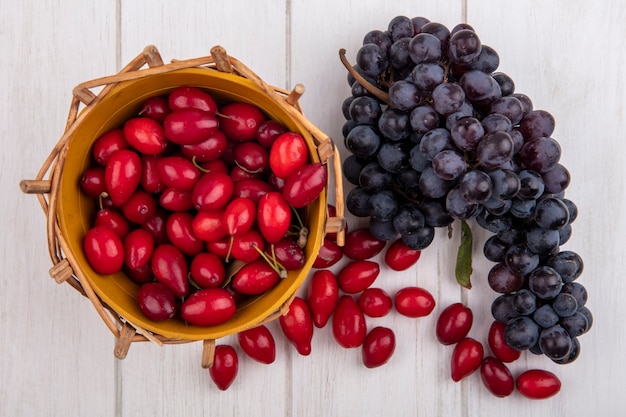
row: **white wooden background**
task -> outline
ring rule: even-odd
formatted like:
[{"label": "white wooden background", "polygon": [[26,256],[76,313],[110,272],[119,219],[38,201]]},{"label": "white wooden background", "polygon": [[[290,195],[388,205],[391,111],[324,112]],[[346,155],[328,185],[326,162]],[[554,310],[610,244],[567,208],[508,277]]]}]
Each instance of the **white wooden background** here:
[{"label": "white wooden background", "polygon": [[[626,283],[623,276],[625,223],[626,89],[623,72],[626,65],[626,4],[621,0],[514,0],[357,0],[211,1],[27,0],[0,2],[0,140],[1,194],[0,203],[0,416],[330,416],[616,416],[623,413],[623,375],[626,369],[624,318]],[[19,180],[33,177],[62,133],[73,87],[83,81],[116,72],[148,44],[156,44],[165,59],[206,56],[211,46],[220,44],[271,83],[288,89],[300,81],[308,88],[301,101],[308,118],[341,143],[341,101],[350,93],[337,51],[345,47],[352,62],[364,34],[371,29],[385,29],[389,19],[399,15],[423,16],[450,26],[466,21],[476,29],[483,42],[499,51],[502,69],[514,78],[518,91],[530,95],[536,107],[551,111],[558,121],[555,136],[563,146],[563,161],[573,174],[568,196],[578,204],[580,214],[567,247],[583,255],[586,270],[580,280],[588,289],[595,322],[591,332],[581,338],[582,356],[573,364],[560,367],[541,357],[527,356],[511,366],[514,373],[533,366],[553,370],[562,378],[563,389],[554,399],[530,402],[516,393],[505,399],[494,398],[482,385],[478,373],[457,384],[448,377],[450,348],[438,345],[433,334],[437,313],[451,302],[464,301],[474,308],[475,324],[470,335],[485,342],[493,293],[484,282],[490,263],[475,260],[474,290],[462,291],[453,281],[453,262],[457,241],[450,242],[440,233],[414,269],[393,275],[385,267],[377,284],[392,292],[406,285],[421,285],[435,294],[438,304],[432,316],[414,321],[395,314],[368,323],[390,325],[396,332],[398,345],[390,363],[373,371],[362,367],[359,350],[343,350],[333,340],[329,328],[316,331],[310,357],[299,356],[280,334],[277,322],[270,325],[278,342],[276,363],[266,366],[241,356],[239,377],[227,392],[218,391],[200,365],[201,344],[175,346],[133,345],[125,361],[113,357],[114,340],[89,303],[67,285],[59,286],[50,279],[43,216],[35,197],[19,192]],[[478,231],[474,250],[480,259],[485,236]],[[360,225],[350,217],[351,228]]]}]

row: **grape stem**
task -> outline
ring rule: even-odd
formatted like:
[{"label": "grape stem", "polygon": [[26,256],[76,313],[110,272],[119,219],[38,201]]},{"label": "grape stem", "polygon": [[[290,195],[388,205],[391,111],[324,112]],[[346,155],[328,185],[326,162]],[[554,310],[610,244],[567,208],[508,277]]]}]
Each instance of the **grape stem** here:
[{"label": "grape stem", "polygon": [[388,94],[383,91],[379,89],[368,81],[357,72],[352,66],[345,56],[346,51],[343,47],[339,51],[339,56],[342,63],[347,70],[355,79],[360,84],[373,95],[385,103],[390,107],[393,108],[389,98]]}]

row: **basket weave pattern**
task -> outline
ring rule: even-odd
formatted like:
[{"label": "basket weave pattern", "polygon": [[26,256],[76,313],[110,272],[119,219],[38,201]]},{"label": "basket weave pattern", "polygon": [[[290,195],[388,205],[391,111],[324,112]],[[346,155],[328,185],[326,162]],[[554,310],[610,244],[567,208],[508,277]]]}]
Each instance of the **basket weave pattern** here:
[{"label": "basket weave pattern", "polygon": [[[304,88],[300,83],[290,92],[271,86],[238,60],[228,55],[220,45],[211,48],[211,55],[187,60],[174,60],[168,64],[164,63],[156,47],[149,45],[117,74],[99,78],[79,84],[74,89],[64,133],[44,162],[35,179],[21,181],[20,186],[23,192],[36,195],[46,217],[46,231],[49,254],[53,265],[49,272],[51,277],[58,283],[67,283],[90,300],[102,320],[117,339],[113,354],[120,359],[125,358],[132,342],[150,341],[159,345],[187,343],[193,341],[180,338],[169,338],[144,329],[123,317],[102,301],[83,274],[59,227],[57,208],[60,181],[71,137],[83,118],[88,115],[115,85],[122,82],[188,68],[202,68],[207,70],[235,74],[252,81],[287,113],[309,131],[314,141],[320,159],[334,174],[334,187],[330,184],[331,174],[326,189],[333,189],[336,203],[336,216],[330,217],[326,212],[324,233],[337,232],[338,245],[343,245],[345,223],[341,177],[341,162],[338,152],[331,139],[304,117],[298,100],[304,92]],[[202,367],[211,367],[215,346],[215,339],[203,340]],[[277,311],[264,318],[260,323],[266,323],[277,318],[288,310],[295,293]],[[94,94],[93,89],[101,89]]]}]

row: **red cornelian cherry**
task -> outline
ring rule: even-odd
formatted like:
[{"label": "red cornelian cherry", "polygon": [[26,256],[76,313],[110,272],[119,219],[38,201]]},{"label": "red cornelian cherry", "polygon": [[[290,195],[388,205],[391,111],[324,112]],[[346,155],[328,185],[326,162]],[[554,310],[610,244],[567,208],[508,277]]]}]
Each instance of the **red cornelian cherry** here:
[{"label": "red cornelian cherry", "polygon": [[340,289],[345,293],[350,294],[354,294],[359,293],[372,285],[380,273],[380,268],[378,263],[367,260],[354,260],[347,264],[338,272],[337,277]]},{"label": "red cornelian cherry", "polygon": [[335,242],[327,238],[324,238],[323,243],[319,251],[313,264],[313,268],[327,268],[334,265],[338,262],[343,258],[343,252],[341,247]]},{"label": "red cornelian cherry", "polygon": [[85,169],[81,175],[80,182],[80,188],[89,198],[98,199],[101,195],[107,191],[105,179],[105,168],[98,166],[92,166]]},{"label": "red cornelian cherry", "polygon": [[363,313],[360,309],[358,305],[350,295],[342,295],[338,302],[332,317],[332,332],[335,339],[343,348],[354,348],[359,347],[363,344],[367,332],[366,321]]},{"label": "red cornelian cherry", "polygon": [[157,170],[160,180],[167,186],[182,191],[191,191],[200,178],[201,174],[199,169],[193,164],[193,162],[184,157],[178,156],[169,156],[158,159],[157,166]]},{"label": "red cornelian cherry", "polygon": [[294,238],[290,236],[286,236],[276,243],[271,243],[265,247],[265,253],[269,259],[274,259],[288,271],[300,269],[304,266],[306,259],[304,251]]},{"label": "red cornelian cherry", "polygon": [[230,170],[229,174],[231,178],[234,183],[244,179],[258,179],[263,180],[263,172],[254,172],[248,171],[241,167],[236,165]]},{"label": "red cornelian cherry", "polygon": [[395,271],[402,271],[407,269],[414,265],[419,259],[421,255],[421,251],[412,249],[401,240],[403,239],[397,239],[390,244],[385,253],[385,257],[384,258],[385,264]]},{"label": "red cornelian cherry", "polygon": [[256,139],[260,144],[269,149],[272,145],[276,138],[282,134],[288,131],[286,127],[280,123],[271,119],[269,119],[262,122],[259,126],[256,133]]},{"label": "red cornelian cherry", "polygon": [[167,235],[166,228],[167,218],[169,217],[169,213],[161,208],[157,208],[155,215],[153,216],[144,223],[140,225],[141,228],[146,230],[150,232],[154,240],[156,245],[164,243],[168,240]]},{"label": "red cornelian cherry", "polygon": [[217,171],[211,171],[203,175],[196,184],[192,191],[192,199],[195,209],[199,211],[216,210],[223,209],[230,200],[233,193],[233,183],[230,177],[225,173]]},{"label": "red cornelian cherry", "polygon": [[115,152],[109,157],[105,170],[105,180],[107,188],[107,192],[113,204],[118,207],[124,205],[136,190],[140,183],[141,175],[141,160],[138,154],[134,151],[126,149],[122,149]]},{"label": "red cornelian cherry", "polygon": [[231,257],[232,247],[231,237],[227,236],[216,240],[212,240],[206,243],[206,250],[211,253],[226,261],[227,257]]},{"label": "red cornelian cherry", "polygon": [[157,281],[162,283],[172,290],[176,297],[183,297],[187,295],[189,291],[188,272],[188,265],[184,255],[178,248],[170,244],[162,244],[155,247],[151,260],[152,270]]},{"label": "red cornelian cherry", "polygon": [[231,236],[248,231],[252,226],[256,219],[256,205],[250,198],[240,197],[231,200],[224,209],[223,218],[224,223],[227,233]]},{"label": "red cornelian cherry", "polygon": [[198,143],[183,145],[180,147],[182,154],[190,160],[194,161],[197,163],[203,163],[215,161],[218,161],[221,156],[225,151],[228,145],[228,140],[223,132],[219,130],[217,130],[206,139]]},{"label": "red cornelian cherry", "polygon": [[140,184],[144,190],[152,194],[157,194],[162,192],[167,187],[160,177],[157,168],[157,163],[163,157],[160,155],[140,155],[142,167],[141,171]]},{"label": "red cornelian cherry", "polygon": [[154,249],[154,240],[151,234],[147,231],[143,229],[135,229],[126,236],[123,241],[125,255],[124,260],[125,265],[134,270],[137,270],[147,265],[148,265]]},{"label": "red cornelian cherry", "polygon": [[191,86],[179,86],[170,92],[167,98],[167,103],[170,109],[174,111],[188,108],[192,108],[204,111],[210,114],[215,114],[218,108],[218,107],[213,97],[208,93],[200,88]]},{"label": "red cornelian cherry", "polygon": [[292,216],[291,208],[280,192],[275,191],[267,193],[260,197],[257,208],[257,224],[260,231],[268,243],[276,243],[285,237],[290,228]]},{"label": "red cornelian cherry", "polygon": [[177,145],[191,145],[200,143],[211,137],[218,129],[219,123],[216,117],[208,112],[193,108],[185,108],[174,111],[167,116],[163,123],[165,137]]},{"label": "red cornelian cherry", "polygon": [[250,357],[258,362],[265,364],[270,364],[275,361],[276,353],[275,339],[266,325],[260,325],[259,326],[251,328],[238,333],[237,338],[239,344],[243,351]]},{"label": "red cornelian cherry", "polygon": [[276,190],[282,192],[282,188],[283,190],[285,184],[285,180],[278,177],[273,173],[271,171],[268,175],[267,182]]},{"label": "red cornelian cherry", "polygon": [[205,243],[196,236],[193,231],[193,215],[188,212],[184,211],[182,212],[173,212],[168,218],[166,224],[166,233],[170,243],[180,250],[184,255],[193,256],[203,251]]},{"label": "red cornelian cherry", "polygon": [[434,298],[430,292],[420,287],[413,286],[400,289],[395,295],[394,302],[396,310],[401,314],[405,316],[414,318],[428,316],[433,310],[436,303]]},{"label": "red cornelian cherry", "polygon": [[196,160],[197,165],[202,169],[202,171],[206,173],[211,172],[220,172],[228,174],[229,170],[228,164],[226,163],[224,159],[216,159],[203,162]]},{"label": "red cornelian cherry", "polygon": [[238,373],[239,365],[238,367],[239,361],[237,352],[231,345],[219,345],[215,348],[213,364],[209,369],[210,377],[218,388],[223,391],[227,390],[233,383]]},{"label": "red cornelian cherry", "polygon": [[364,365],[368,368],[374,368],[379,367],[387,363],[395,351],[396,340],[395,339],[395,334],[392,329],[382,326],[378,326],[371,329],[364,339],[362,347],[362,360]]},{"label": "red cornelian cherry", "polygon": [[492,357],[486,357],[481,364],[480,371],[482,381],[485,386],[491,393],[497,397],[505,397],[511,395],[515,387],[515,381],[509,369],[503,362],[496,358]]},{"label": "red cornelian cherry", "polygon": [[190,264],[190,274],[192,279],[202,288],[216,287],[220,285],[224,282],[226,275],[225,266],[221,259],[214,254],[206,252],[202,252],[194,256]]},{"label": "red cornelian cherry", "polygon": [[157,208],[157,204],[152,194],[149,193],[141,189],[137,189],[130,197],[126,203],[121,208],[126,219],[136,224],[142,224],[149,220],[156,212]]},{"label": "red cornelian cherry", "polygon": [[230,252],[230,256],[235,259],[247,263],[255,261],[261,257],[261,253],[264,250],[266,243],[258,229],[252,228],[249,230],[235,234],[232,238]]},{"label": "red cornelian cherry", "polygon": [[132,269],[125,265],[124,265],[122,269],[125,274],[133,281],[138,284],[144,284],[150,282],[154,282],[154,276],[151,269],[151,265],[149,263],[137,269]]},{"label": "red cornelian cherry", "polygon": [[227,231],[225,226],[222,212],[218,210],[214,210],[212,211],[201,211],[196,214],[195,215],[192,221],[192,228],[195,235],[200,239],[207,242],[221,239],[227,235]]},{"label": "red cornelian cherry", "polygon": [[314,331],[314,327],[310,311],[306,301],[297,295],[292,301],[287,312],[279,317],[279,323],[284,335],[296,349],[300,355],[307,356],[311,354],[311,343]]},{"label": "red cornelian cherry", "polygon": [[168,104],[168,98],[163,96],[155,96],[146,99],[143,103],[142,109],[139,113],[140,116],[149,118],[161,123],[162,123],[165,118],[171,111],[171,110]]},{"label": "red cornelian cherry", "polygon": [[370,317],[382,317],[386,315],[391,311],[393,304],[392,298],[386,291],[381,288],[370,287],[366,289],[359,295],[358,304],[364,314]]},{"label": "red cornelian cherry", "polygon": [[484,349],[481,343],[474,339],[466,337],[459,341],[455,346],[452,353],[451,362],[451,376],[454,381],[457,382],[479,369],[484,357]]},{"label": "red cornelian cherry", "polygon": [[256,138],[256,134],[259,127],[265,120],[265,116],[257,106],[248,103],[240,102],[233,102],[221,107],[218,112],[220,128],[231,141],[240,142],[252,141]]},{"label": "red cornelian cherry", "polygon": [[473,322],[473,315],[472,310],[460,303],[453,303],[445,308],[439,315],[436,325],[436,335],[439,342],[445,345],[449,345],[457,343],[468,335]]},{"label": "red cornelian cherry", "polygon": [[299,133],[293,132],[286,132],[276,138],[270,149],[269,156],[269,166],[274,174],[279,178],[286,179],[307,163],[309,151],[305,140]]},{"label": "red cornelian cherry", "polygon": [[501,361],[507,363],[513,362],[521,356],[521,351],[512,348],[505,342],[504,335],[505,324],[497,321],[493,321],[488,332],[488,344],[495,357]]},{"label": "red cornelian cherry", "polygon": [[172,212],[182,212],[191,210],[193,208],[192,193],[191,191],[184,191],[169,187],[162,191],[159,197],[159,203],[162,208]]},{"label": "red cornelian cherry", "polygon": [[153,282],[148,282],[140,287],[137,294],[137,300],[141,311],[148,319],[155,321],[164,321],[174,317],[176,310],[176,303],[174,295],[170,289],[161,283]]},{"label": "red cornelian cherry", "polygon": [[113,230],[122,240],[128,234],[130,230],[130,226],[128,220],[118,211],[111,209],[100,209],[97,213],[94,222],[94,226],[105,226]]},{"label": "red cornelian cherry", "polygon": [[136,117],[125,121],[123,128],[124,136],[128,144],[133,148],[142,154],[149,155],[154,155],[162,153],[167,148],[167,141],[163,127],[161,123],[151,118],[145,117]]},{"label": "red cornelian cherry", "polygon": [[93,156],[96,163],[102,166],[106,166],[108,160],[113,153],[114,152],[121,149],[129,149],[130,147],[124,136],[123,129],[119,128],[117,129],[113,129],[106,132],[99,136],[94,143],[92,151]]},{"label": "red cornelian cherry", "polygon": [[83,241],[83,247],[88,263],[97,273],[105,275],[113,274],[119,272],[122,268],[124,261],[124,249],[122,239],[111,229],[105,226],[95,226],[88,230]]},{"label": "red cornelian cherry", "polygon": [[386,241],[379,239],[372,235],[369,228],[360,228],[348,232],[345,236],[345,242],[342,250],[344,255],[349,258],[355,260],[365,260],[370,259],[379,254],[384,248],[386,244]]},{"label": "red cornelian cherry", "polygon": [[295,208],[301,208],[307,206],[317,199],[327,184],[327,167],[320,162],[307,164],[302,167],[288,177],[282,190],[283,195],[289,204]]},{"label": "red cornelian cherry", "polygon": [[329,270],[319,270],[314,272],[309,280],[307,291],[307,296],[306,300],[311,311],[314,325],[319,328],[323,328],[327,323],[334,311],[339,298],[339,288],[335,274]]},{"label": "red cornelian cherry", "polygon": [[232,277],[232,285],[235,290],[241,293],[249,295],[254,295],[263,293],[274,287],[280,279],[279,273],[263,259],[260,259],[246,264]]},{"label": "red cornelian cherry", "polygon": [[537,369],[530,369],[520,374],[516,380],[516,387],[519,392],[526,397],[532,399],[545,399],[555,395],[561,390],[561,382],[555,374],[549,371]]},{"label": "red cornelian cherry", "polygon": [[272,185],[258,178],[246,178],[234,182],[232,196],[235,197],[242,197],[249,198],[256,203],[258,203],[261,197],[269,192],[276,191]]},{"label": "red cornelian cherry", "polygon": [[224,323],[234,316],[236,309],[235,303],[233,298],[225,289],[219,288],[205,288],[197,291],[188,296],[181,306],[181,317],[189,323],[193,325],[202,326],[214,326]]},{"label": "red cornelian cherry", "polygon": [[270,169],[269,156],[267,149],[255,141],[247,141],[249,142],[238,143],[233,150],[233,158],[237,166],[246,172],[253,174],[261,174],[265,173]]}]

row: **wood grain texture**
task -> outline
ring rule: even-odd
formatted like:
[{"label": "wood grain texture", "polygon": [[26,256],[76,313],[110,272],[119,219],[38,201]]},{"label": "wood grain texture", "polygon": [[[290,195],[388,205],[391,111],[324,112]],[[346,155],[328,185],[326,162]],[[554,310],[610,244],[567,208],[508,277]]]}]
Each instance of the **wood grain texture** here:
[{"label": "wood grain texture", "polygon": [[[626,368],[621,349],[625,342],[620,313],[626,286],[621,276],[626,257],[621,241],[626,229],[622,208],[626,202],[624,121],[626,88],[621,72],[626,62],[626,6],[619,0],[609,0],[600,6],[588,0],[543,2],[539,0],[376,1],[288,0],[269,4],[251,0],[224,2],[179,1],[31,2],[0,3],[0,82],[6,92],[0,126],[2,180],[0,205],[2,273],[0,280],[0,416],[135,416],[139,415],[296,416],[535,416],[621,415],[621,377]],[[269,83],[287,89],[300,82],[307,88],[300,101],[308,118],[336,141],[342,156],[348,155],[342,144],[340,104],[350,92],[337,50],[345,47],[352,63],[366,31],[383,28],[395,15],[424,16],[452,27],[466,18],[484,42],[499,51],[500,69],[514,78],[517,90],[530,96],[536,107],[550,111],[558,121],[554,136],[563,145],[563,162],[572,172],[572,184],[566,193],[580,208],[573,235],[566,247],[582,254],[586,269],[580,280],[589,290],[589,305],[595,316],[593,331],[581,338],[582,357],[572,365],[560,366],[528,353],[510,368],[515,374],[535,366],[555,371],[563,380],[563,391],[551,400],[530,402],[517,394],[500,400],[487,393],[477,373],[456,384],[448,377],[451,347],[438,345],[433,332],[437,314],[450,303],[461,301],[473,307],[476,322],[469,335],[486,343],[486,330],[492,319],[488,305],[495,296],[485,281],[492,264],[482,258],[482,244],[489,235],[475,227],[473,290],[462,290],[454,281],[454,261],[460,233],[455,229],[450,240],[442,229],[415,267],[397,274],[383,265],[376,284],[392,294],[404,286],[417,285],[428,289],[438,301],[432,316],[414,320],[395,314],[367,321],[369,326],[386,325],[396,331],[397,348],[389,364],[374,370],[362,367],[360,349],[341,349],[333,339],[330,327],[315,330],[312,355],[304,358],[282,337],[277,322],[268,324],[277,341],[277,361],[269,366],[252,361],[240,350],[240,373],[229,391],[219,392],[200,365],[202,343],[158,347],[152,343],[133,344],[125,360],[113,359],[114,340],[87,301],[67,286],[58,286],[47,276],[50,263],[45,245],[44,218],[35,197],[20,194],[19,180],[33,177],[63,131],[73,87],[83,81],[116,72],[150,43],[157,46],[165,61],[208,55],[211,47],[219,43]],[[365,225],[364,221],[348,215],[351,230]],[[217,341],[237,345],[234,335]],[[338,272],[346,260],[332,268]]]},{"label": "wood grain texture", "polygon": [[87,300],[66,285],[59,286],[47,275],[51,265],[46,246],[44,216],[34,196],[20,194],[18,185],[20,180],[34,178],[46,157],[63,132],[70,103],[72,87],[82,80],[115,69],[115,11],[111,2],[98,4],[25,1],[19,4],[2,3],[0,17],[0,48],[3,62],[0,77],[4,95],[0,136],[7,150],[0,155],[3,174],[1,185],[4,197],[0,203],[2,274],[0,281],[0,343],[2,378],[0,385],[0,416],[113,415],[115,408],[115,364],[112,354],[114,341]]},{"label": "wood grain texture", "polygon": [[211,46],[222,45],[228,53],[253,69],[263,79],[272,85],[283,86],[288,75],[288,67],[286,63],[287,27],[287,11],[284,3],[273,3],[273,7],[267,7],[264,3],[241,0],[221,3],[217,2],[199,2],[192,0],[185,0],[178,2],[157,2],[141,0],[130,2],[121,2],[120,14],[121,26],[119,43],[122,63],[128,62],[148,44],[155,44],[166,62],[172,59],[184,59],[209,55]]}]

